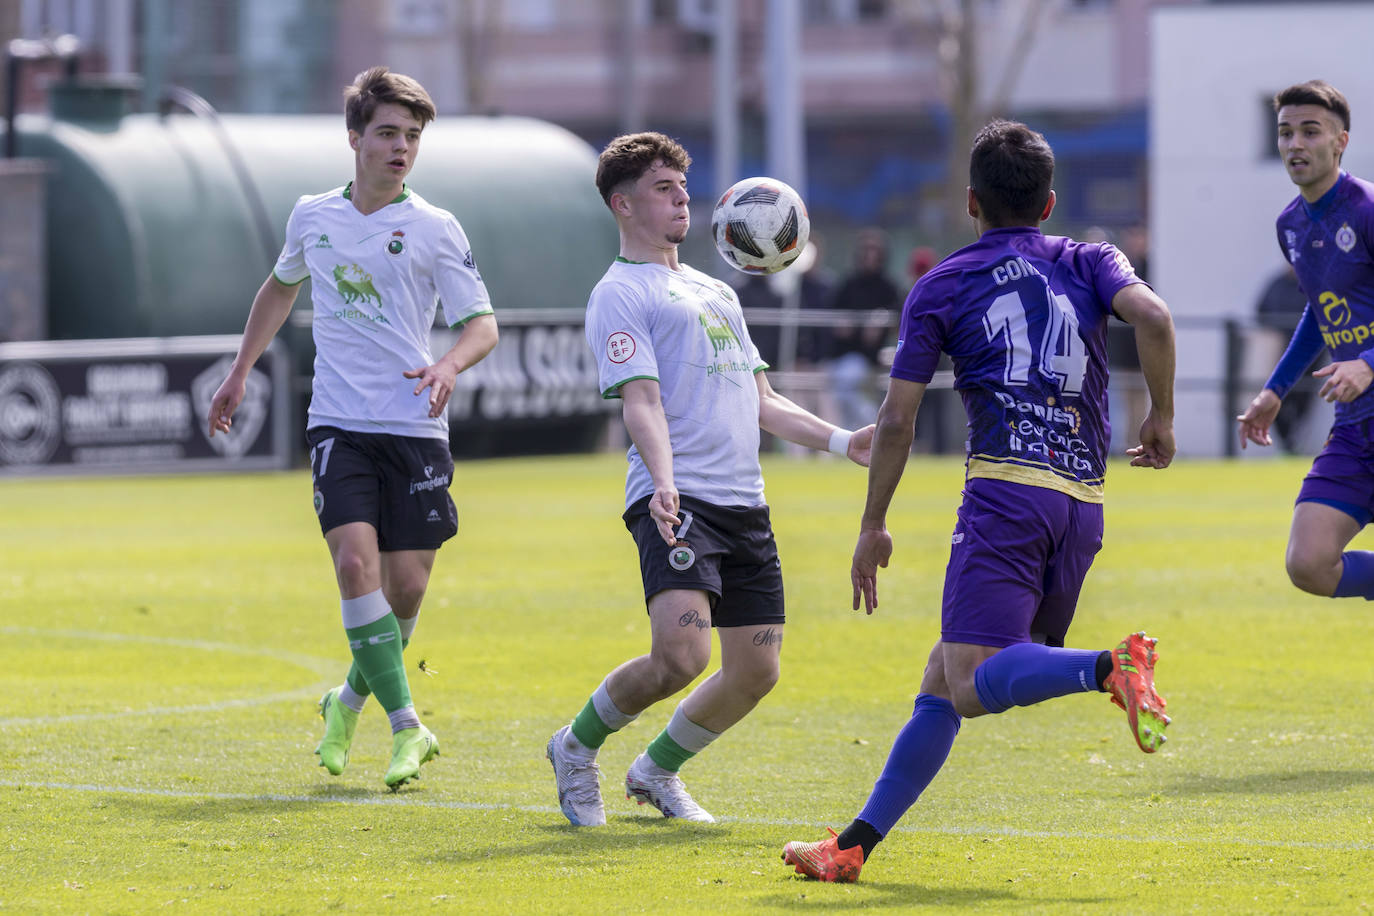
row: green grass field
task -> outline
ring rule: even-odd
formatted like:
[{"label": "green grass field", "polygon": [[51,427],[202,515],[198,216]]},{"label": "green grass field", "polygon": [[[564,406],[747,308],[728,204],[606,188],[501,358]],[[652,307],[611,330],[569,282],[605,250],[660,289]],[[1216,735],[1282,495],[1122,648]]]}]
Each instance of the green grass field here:
[{"label": "green grass field", "polygon": [[1159,682],[1174,718],[1167,749],[1149,758],[1137,751],[1121,715],[1102,695],[1075,696],[966,723],[945,769],[852,885],[827,886],[795,877],[777,859],[782,844],[844,826],[860,807],[909,708],[938,625],[938,598],[962,470],[955,460],[913,460],[891,517],[897,555],[880,582],[883,605],[871,619],[849,609],[848,565],[864,486],[863,471],[841,462],[770,460],[765,467],[790,600],[782,681],[756,712],[683,771],[691,791],[722,823],[683,826],[623,799],[623,770],[672,713],[667,701],[608,742],[601,756],[609,827],[577,830],[560,815],[543,747],[613,665],[648,648],[634,548],[619,519],[624,460],[602,456],[460,464],[460,536],[441,552],[419,629],[406,657],[418,708],[444,747],[421,781],[391,795],[380,782],[390,750],[385,718],[375,703],[365,712],[348,771],[334,779],[315,766],[316,699],[346,668],[337,597],[304,472],[233,477],[0,480],[0,911],[33,912],[337,912],[646,913],[880,910],[891,912],[1364,912],[1374,906],[1374,687],[1368,660],[1374,617],[1364,601],[1312,599],[1289,586],[1281,565],[1292,498],[1307,462],[1181,463],[1162,473],[1115,467],[1110,475],[1107,544],[1088,580],[1070,644],[1103,649],[1136,628],[1160,636]]}]

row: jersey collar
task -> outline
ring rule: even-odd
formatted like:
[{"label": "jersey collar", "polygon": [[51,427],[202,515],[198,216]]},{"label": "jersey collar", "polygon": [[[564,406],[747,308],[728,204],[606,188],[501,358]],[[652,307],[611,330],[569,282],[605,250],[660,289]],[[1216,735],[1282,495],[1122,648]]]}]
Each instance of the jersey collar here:
[{"label": "jersey collar", "polygon": [[1319,221],[1327,215],[1333,204],[1348,175],[1345,170],[1341,168],[1337,180],[1329,190],[1315,202],[1308,203],[1305,198],[1299,197],[1309,218],[1315,221]]},{"label": "jersey collar", "polygon": [[[403,187],[402,191],[399,195],[389,202],[389,204],[399,203],[407,199],[411,192],[407,185],[403,183]],[[351,200],[351,190],[354,183],[353,180],[349,180],[345,186],[342,195],[344,199]]]}]

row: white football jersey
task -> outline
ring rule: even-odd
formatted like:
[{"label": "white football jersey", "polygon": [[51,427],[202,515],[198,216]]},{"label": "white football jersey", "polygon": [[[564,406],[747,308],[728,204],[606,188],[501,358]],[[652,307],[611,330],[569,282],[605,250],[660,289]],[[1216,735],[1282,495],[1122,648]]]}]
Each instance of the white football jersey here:
[{"label": "white football jersey", "polygon": [[426,438],[448,438],[448,416],[428,417],[430,388],[414,395],[417,380],[404,378],[403,372],[431,365],[430,335],[439,302],[450,328],[493,310],[464,232],[453,214],[431,205],[409,189],[375,213],[363,215],[350,200],[350,184],[325,193],[300,197],[288,219],[285,244],[274,268],[276,279],[291,286],[312,279],[313,335],[316,349],[313,386],[307,425]]},{"label": "white football jersey", "polygon": [[[586,319],[586,337],[597,359],[603,398],[620,397],[620,386],[634,379],[651,378],[659,383],[672,448],[674,481],[679,493],[720,506],[757,506],[765,503],[760,462],[759,397],[755,373],[767,368],[748,334],[737,297],[729,285],[684,264],[677,272],[661,264],[635,263],[617,259],[591,293]],[[625,506],[653,493],[654,483],[635,446],[629,448]]]}]

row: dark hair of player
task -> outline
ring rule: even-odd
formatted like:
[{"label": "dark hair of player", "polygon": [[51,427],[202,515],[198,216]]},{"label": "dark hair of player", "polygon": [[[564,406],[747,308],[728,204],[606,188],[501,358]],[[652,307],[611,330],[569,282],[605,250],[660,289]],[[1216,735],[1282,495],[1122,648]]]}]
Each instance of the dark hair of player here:
[{"label": "dark hair of player", "polygon": [[1044,137],[1023,124],[999,119],[988,123],[974,139],[970,159],[970,186],[978,202],[984,222],[993,227],[1037,225],[1049,198],[1054,172],[1054,154]]},{"label": "dark hair of player", "polygon": [[686,173],[691,163],[691,157],[679,143],[666,135],[655,132],[641,132],[615,137],[600,154],[595,179],[596,185],[603,199],[609,207],[611,196],[625,184],[635,182],[658,161],[666,167]]},{"label": "dark hair of player", "polygon": [[1284,106],[1297,105],[1317,105],[1335,114],[1341,122],[1344,130],[1350,130],[1350,109],[1348,101],[1340,91],[1324,80],[1310,80],[1305,82],[1293,85],[1279,92],[1274,96],[1272,104],[1275,112]]},{"label": "dark hair of player", "polygon": [[406,108],[422,127],[436,117],[436,108],[430,96],[420,83],[410,77],[392,72],[386,66],[375,66],[359,73],[351,85],[344,90],[346,128],[360,134],[364,132],[378,107],[385,104],[395,104]]}]

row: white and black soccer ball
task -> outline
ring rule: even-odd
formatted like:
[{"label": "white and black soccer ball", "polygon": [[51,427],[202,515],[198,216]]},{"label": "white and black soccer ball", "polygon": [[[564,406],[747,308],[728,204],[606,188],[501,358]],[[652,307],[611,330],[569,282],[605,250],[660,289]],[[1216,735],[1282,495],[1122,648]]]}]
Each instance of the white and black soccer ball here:
[{"label": "white and black soccer ball", "polygon": [[717,249],[726,262],[740,271],[752,274],[773,274],[785,268],[800,256],[809,236],[809,220],[804,203],[796,191],[785,183],[769,177],[754,177],[741,180],[726,191],[715,205],[711,221],[712,236]]}]

